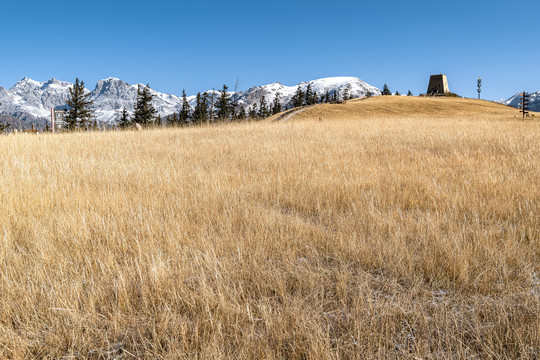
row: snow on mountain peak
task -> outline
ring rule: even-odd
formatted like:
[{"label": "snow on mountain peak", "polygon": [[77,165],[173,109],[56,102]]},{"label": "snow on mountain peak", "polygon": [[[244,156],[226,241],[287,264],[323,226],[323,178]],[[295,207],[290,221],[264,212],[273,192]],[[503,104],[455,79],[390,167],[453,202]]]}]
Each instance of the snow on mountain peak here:
[{"label": "snow on mountain peak", "polygon": [[[14,85],[11,89],[0,91],[0,101],[3,105],[3,113],[22,119],[44,123],[50,115],[50,109],[65,104],[69,96],[69,90],[74,84],[52,78],[46,82],[39,82],[26,77]],[[380,90],[355,77],[328,77],[301,83],[293,86],[287,86],[277,82],[251,88],[245,91],[235,93],[230,90],[229,95],[234,96],[239,105],[247,109],[252,106],[257,107],[263,95],[269,104],[279,92],[281,102],[284,107],[290,105],[298,86],[304,91],[311,85],[312,90],[321,96],[327,92],[331,94],[336,93],[344,94],[345,88],[352,97],[362,97],[369,91],[374,95],[380,94]],[[90,92],[96,118],[101,122],[113,123],[118,119],[123,108],[132,113],[139,86],[147,86],[143,84],[130,84],[114,77],[98,80],[94,89]],[[182,102],[181,98],[175,95],[161,93],[151,88],[151,93],[154,97],[153,104],[160,115],[164,117],[180,110]],[[193,107],[197,96],[188,96],[189,105]],[[207,94],[218,94],[218,90],[208,90]]]},{"label": "snow on mountain peak", "polygon": [[41,82],[39,82],[31,79],[27,77],[24,77],[24,78],[18,81],[12,88],[12,89],[16,89],[33,88],[40,87],[44,84]]},{"label": "snow on mountain peak", "polygon": [[[532,93],[528,93],[530,96],[529,101],[530,99],[530,104],[529,109],[532,111],[540,112],[540,91]],[[505,101],[503,101],[500,103],[517,108],[519,108],[520,105],[522,92],[519,92]]]}]

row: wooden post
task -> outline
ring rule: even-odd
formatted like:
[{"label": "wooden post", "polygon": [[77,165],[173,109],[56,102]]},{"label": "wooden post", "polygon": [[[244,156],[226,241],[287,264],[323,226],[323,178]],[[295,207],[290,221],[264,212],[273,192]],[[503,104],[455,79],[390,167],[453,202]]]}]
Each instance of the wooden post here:
[{"label": "wooden post", "polygon": [[55,115],[54,112],[54,108],[51,108],[51,130],[53,134],[55,132],[55,128],[54,115]]},{"label": "wooden post", "polygon": [[521,111],[523,115],[523,119],[524,121],[525,117],[529,112],[528,113],[529,107],[529,95],[524,91],[521,96]]}]

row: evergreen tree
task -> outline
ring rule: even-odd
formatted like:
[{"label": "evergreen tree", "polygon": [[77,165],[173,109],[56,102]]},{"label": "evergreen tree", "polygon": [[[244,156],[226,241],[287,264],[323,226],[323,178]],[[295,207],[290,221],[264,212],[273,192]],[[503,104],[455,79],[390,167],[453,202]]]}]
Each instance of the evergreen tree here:
[{"label": "evergreen tree", "polygon": [[145,87],[139,86],[137,93],[137,98],[134,111],[133,121],[143,126],[151,125],[156,123],[156,117],[157,111],[154,107],[152,103],[153,96],[150,92],[150,86],[146,85]]},{"label": "evergreen tree", "polygon": [[395,96],[400,96],[401,95],[397,90],[395,93]]},{"label": "evergreen tree", "polygon": [[213,92],[211,97],[207,92],[204,92],[202,96],[201,107],[201,116],[202,122],[205,122],[212,121],[214,116],[213,111],[213,106],[214,94]]},{"label": "evergreen tree", "polygon": [[123,129],[127,128],[131,126],[131,120],[128,115],[128,113],[125,107],[124,107],[120,118],[118,122],[119,127]]},{"label": "evergreen tree", "polygon": [[[182,105],[178,118],[178,122],[182,125],[187,125],[189,124],[190,106],[187,100],[185,89],[183,89],[182,94]],[[199,93],[199,97],[200,99],[200,95]]]},{"label": "evergreen tree", "polygon": [[239,121],[241,121],[245,120],[247,116],[246,111],[244,107],[240,107],[240,109],[236,117]]},{"label": "evergreen tree", "polygon": [[413,93],[409,90],[407,94],[407,96],[413,96]]},{"label": "evergreen tree", "polygon": [[323,102],[328,103],[330,102],[330,96],[329,91],[326,91],[325,97],[325,101]]},{"label": "evergreen tree", "polygon": [[373,96],[372,92],[371,91],[367,91],[365,96],[368,98]]},{"label": "evergreen tree", "polygon": [[206,112],[207,116],[206,121],[208,121],[208,119],[211,123],[215,118],[215,114],[214,110],[215,104],[215,99],[216,93],[215,89],[212,89],[211,96],[206,93],[202,95],[206,94]]},{"label": "evergreen tree", "polygon": [[304,99],[305,95],[300,86],[298,86],[296,92],[293,97],[292,100],[292,104],[294,108],[303,106],[304,102]]},{"label": "evergreen tree", "polygon": [[231,99],[227,91],[228,87],[224,84],[222,88],[219,93],[218,98],[216,105],[217,111],[217,118],[222,121],[230,120],[231,115],[232,111]]},{"label": "evergreen tree", "polygon": [[259,105],[259,109],[258,114],[259,117],[264,119],[264,118],[268,117],[268,112],[269,114],[268,107],[264,94],[261,98]]},{"label": "evergreen tree", "polygon": [[206,92],[202,94],[199,92],[196,97],[196,104],[191,118],[192,122],[196,124],[200,124],[208,121],[209,96]]},{"label": "evergreen tree", "polygon": [[345,88],[344,91],[343,100],[349,100],[349,88]]},{"label": "evergreen tree", "polygon": [[83,129],[87,129],[90,124],[89,122],[93,115],[93,111],[89,108],[93,103],[90,99],[91,94],[85,92],[84,82],[76,78],[74,85],[69,90],[69,97],[66,104],[69,106],[69,110],[65,118],[65,126],[67,130]]},{"label": "evergreen tree", "polygon": [[280,95],[281,95],[278,91],[275,95],[272,106],[272,114],[276,114],[281,112],[281,110]]},{"label": "evergreen tree", "polygon": [[192,117],[192,122],[198,124],[202,122],[202,101],[200,91],[196,96],[196,103]]},{"label": "evergreen tree", "polygon": [[388,84],[384,84],[383,88],[382,95],[390,95],[392,94],[389,89],[387,85]]},{"label": "evergreen tree", "polygon": [[167,126],[170,122],[170,124],[180,125],[179,116],[178,114],[174,113],[168,117],[167,120]]},{"label": "evergreen tree", "polygon": [[334,102],[334,103],[338,101],[338,92],[336,89],[333,93],[332,98],[332,102]]},{"label": "evergreen tree", "polygon": [[313,104],[317,104],[319,100],[317,92],[316,91],[313,93],[313,97],[312,100]]},{"label": "evergreen tree", "polygon": [[249,118],[251,119],[255,119],[257,116],[257,112],[254,107],[255,106],[251,106],[249,110]]},{"label": "evergreen tree", "polygon": [[308,85],[306,89],[304,105],[311,105],[314,103],[313,98],[313,93],[312,88],[310,83],[308,83]]}]

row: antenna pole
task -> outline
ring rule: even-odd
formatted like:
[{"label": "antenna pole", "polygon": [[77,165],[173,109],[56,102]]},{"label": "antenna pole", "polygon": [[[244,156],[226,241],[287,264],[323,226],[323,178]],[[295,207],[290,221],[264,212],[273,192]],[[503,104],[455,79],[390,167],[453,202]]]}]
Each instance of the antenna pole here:
[{"label": "antenna pole", "polygon": [[478,77],[477,84],[478,99],[480,100],[481,98],[481,89],[482,81],[481,77]]}]

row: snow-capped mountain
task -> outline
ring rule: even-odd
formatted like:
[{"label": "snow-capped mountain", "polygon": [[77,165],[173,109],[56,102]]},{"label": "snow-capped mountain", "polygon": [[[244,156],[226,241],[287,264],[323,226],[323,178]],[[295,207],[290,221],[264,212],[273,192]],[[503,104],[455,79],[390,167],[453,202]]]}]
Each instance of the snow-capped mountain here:
[{"label": "snow-capped mountain", "polygon": [[349,96],[353,98],[363,97],[369,92],[373,95],[380,95],[381,91],[373,86],[369,85],[360,79],[355,77],[329,77],[300,83],[294,86],[287,86],[277,83],[250,88],[245,92],[239,92],[237,95],[239,105],[243,106],[247,108],[251,106],[259,103],[264,94],[267,104],[272,101],[279,91],[282,106],[287,106],[291,105],[292,99],[299,86],[304,93],[310,84],[312,90],[320,97],[328,92],[331,96],[337,91],[342,97],[347,88]]},{"label": "snow-capped mountain", "polygon": [[[74,84],[54,79],[44,82],[39,82],[25,77],[8,90],[0,87],[0,114],[19,120],[18,126],[29,127],[32,123],[42,128],[50,118],[50,109],[65,104],[69,96],[69,90]],[[363,96],[370,92],[374,95],[380,94],[380,90],[355,77],[329,77],[301,83],[294,86],[287,86],[277,83],[250,88],[246,91],[235,93],[228,93],[237,99],[239,105],[247,109],[252,106],[257,107],[263,95],[269,104],[279,91],[281,104],[285,107],[290,105],[298,86],[304,91],[311,85],[312,90],[320,96],[327,92],[331,95],[337,92],[342,95],[347,91],[349,95],[354,98]],[[111,77],[97,82],[93,91],[87,90],[91,95],[95,116],[98,121],[111,124],[115,123],[124,107],[131,113],[133,110],[139,84],[131,85],[119,79]],[[154,97],[153,103],[159,114],[164,117],[179,111],[181,107],[182,99],[175,95],[161,93],[152,89],[151,92]],[[193,95],[188,97],[188,101],[193,108],[197,97]]]},{"label": "snow-capped mountain", "polygon": [[[133,112],[137,94],[138,87],[143,84],[131,85],[119,79],[111,77],[97,82],[95,89],[91,93],[91,98],[93,101],[93,108],[95,111],[95,117],[100,121],[108,123],[113,123],[119,118],[124,106],[129,113]],[[153,104],[159,114],[163,117],[179,111],[182,99],[172,94],[166,94],[150,89],[153,99]]]},{"label": "snow-capped mountain", "polygon": [[50,117],[50,108],[65,103],[69,95],[69,89],[73,84],[53,79],[46,82],[38,82],[25,77],[8,90],[0,87],[0,101],[1,105],[0,112],[2,114],[11,116],[18,119],[24,125],[34,123],[41,126],[44,118]]},{"label": "snow-capped mountain", "polygon": [[[530,109],[531,111],[540,112],[540,91],[533,93],[529,93],[530,97]],[[506,100],[502,102],[503,104],[518,108],[519,108],[520,105],[522,92],[520,92]]]}]

